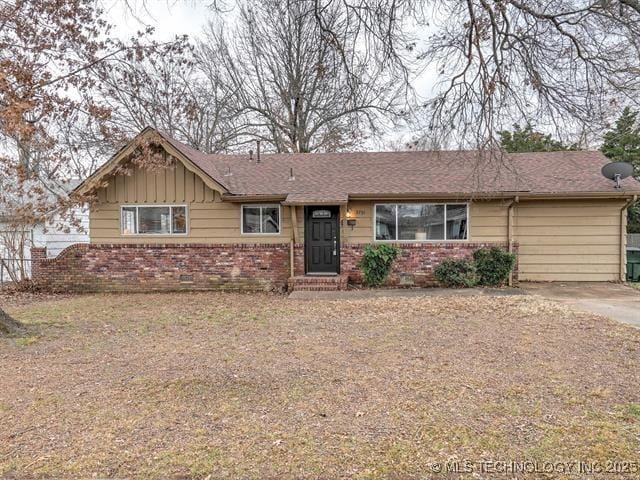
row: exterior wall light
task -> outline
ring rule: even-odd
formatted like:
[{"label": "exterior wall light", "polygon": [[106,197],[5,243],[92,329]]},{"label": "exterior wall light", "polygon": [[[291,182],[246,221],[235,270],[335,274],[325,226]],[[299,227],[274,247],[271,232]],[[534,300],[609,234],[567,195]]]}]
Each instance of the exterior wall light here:
[{"label": "exterior wall light", "polygon": [[353,210],[349,209],[347,209],[346,216],[347,221],[347,225],[353,228],[356,224],[356,221],[355,216]]}]

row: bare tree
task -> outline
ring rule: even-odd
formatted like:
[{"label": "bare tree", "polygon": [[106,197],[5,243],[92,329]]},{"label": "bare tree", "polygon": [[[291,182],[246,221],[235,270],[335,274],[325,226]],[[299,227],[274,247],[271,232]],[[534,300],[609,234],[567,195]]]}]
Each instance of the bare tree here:
[{"label": "bare tree", "polygon": [[192,48],[184,37],[169,49],[146,57],[142,62],[122,59],[94,69],[98,79],[96,87],[103,101],[111,110],[110,122],[118,130],[131,137],[148,125],[159,129],[204,151],[212,153],[227,150],[235,144],[240,130],[231,91],[221,84],[215,71],[208,75],[202,75],[203,70],[195,67]]},{"label": "bare tree", "polygon": [[[352,102],[363,83],[371,89],[371,81],[384,72],[384,86],[389,79],[409,91],[414,73],[432,72],[437,84],[420,103],[424,121],[417,145],[492,147],[498,145],[498,132],[514,124],[532,122],[564,141],[586,143],[597,137],[621,105],[640,105],[640,3],[636,0],[496,0],[298,0],[256,2],[230,1],[211,3],[213,14],[223,16],[234,3],[240,10],[240,26],[230,31],[224,26],[212,26],[199,52],[210,65],[219,66],[227,84],[238,89],[244,114],[252,114],[247,126],[281,150],[293,150],[304,144],[296,102],[297,74],[312,72],[314,63],[305,61],[317,53],[325,55],[322,72],[339,71],[341,93],[333,103]],[[326,143],[348,147],[346,138]],[[369,119],[361,115],[357,118],[364,126]],[[305,46],[301,53],[291,48],[296,45]],[[286,78],[286,82],[272,80],[277,77]],[[278,64],[273,58],[286,59]]]},{"label": "bare tree", "polygon": [[382,119],[396,115],[400,90],[375,65],[369,64],[353,42],[354,34],[350,20],[329,4],[323,10],[323,21],[338,41],[327,38],[325,28],[316,21],[313,0],[266,0],[262,2],[244,2],[240,5],[238,23],[230,28],[224,24],[210,23],[205,39],[198,46],[198,61],[206,70],[207,76],[214,76],[231,89],[240,115],[243,119],[245,136],[264,140],[279,152],[337,151],[360,145],[367,136],[374,134],[382,126]]},{"label": "bare tree", "polygon": [[[568,130],[575,130],[586,136],[585,129],[604,124],[613,105],[628,104],[638,105],[640,101],[640,3],[636,0],[498,0],[437,1],[417,0],[316,0],[315,19],[327,33],[326,38],[333,42],[339,41],[326,12],[326,4],[337,6],[357,19],[361,43],[377,53],[376,60],[401,81],[407,60],[406,51],[421,65],[435,70],[439,83],[423,104],[427,112],[429,136],[475,146],[494,146],[498,131],[515,122],[535,121],[538,125],[546,124],[560,136]],[[431,33],[423,45],[406,34],[416,25],[418,30]]]},{"label": "bare tree", "polygon": [[[0,275],[3,281],[7,281],[15,285],[29,277],[29,267],[26,252],[31,248],[32,244],[31,225],[19,224],[12,225],[10,221],[7,225],[0,225]],[[0,284],[0,288],[4,285]]]},{"label": "bare tree", "polygon": [[[70,177],[82,172],[78,152],[87,146],[76,142],[79,129],[86,124],[107,143],[120,138],[108,123],[111,112],[93,93],[96,83],[92,69],[121,58],[131,62],[140,61],[148,54],[171,47],[174,43],[160,44],[147,40],[151,30],[142,31],[126,42],[110,37],[110,27],[104,19],[102,11],[94,0],[0,0],[0,210],[5,216],[4,227],[10,231],[23,233],[9,242],[19,246],[26,245],[28,233],[34,225],[45,222],[54,210],[62,225],[79,227],[80,221],[70,208],[74,203],[66,196]],[[15,247],[22,258],[25,249]]]}]

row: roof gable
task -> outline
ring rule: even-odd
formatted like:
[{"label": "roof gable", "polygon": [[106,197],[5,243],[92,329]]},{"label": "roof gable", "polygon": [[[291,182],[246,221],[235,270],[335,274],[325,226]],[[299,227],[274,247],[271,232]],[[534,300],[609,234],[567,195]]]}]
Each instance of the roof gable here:
[{"label": "roof gable", "polygon": [[196,156],[194,151],[200,155],[204,154],[173,139],[164,133],[147,126],[126,145],[117,152],[103,165],[72,191],[76,195],[88,195],[107,178],[118,170],[124,163],[128,161],[135,151],[143,142],[147,142],[159,145],[170,155],[179,161],[190,171],[197,175],[210,188],[222,194],[230,192],[220,179],[220,175],[212,169],[203,170],[202,166],[193,160]]}]

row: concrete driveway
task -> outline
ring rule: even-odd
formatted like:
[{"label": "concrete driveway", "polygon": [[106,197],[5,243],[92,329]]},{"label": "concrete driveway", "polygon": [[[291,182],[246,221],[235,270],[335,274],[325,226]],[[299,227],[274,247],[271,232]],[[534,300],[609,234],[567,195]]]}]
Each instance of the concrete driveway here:
[{"label": "concrete driveway", "polygon": [[640,327],[640,291],[627,285],[607,283],[573,282],[543,283],[535,283],[521,282],[519,286],[523,290],[532,295],[536,295],[561,302],[575,307],[582,310],[607,316],[616,320]]}]

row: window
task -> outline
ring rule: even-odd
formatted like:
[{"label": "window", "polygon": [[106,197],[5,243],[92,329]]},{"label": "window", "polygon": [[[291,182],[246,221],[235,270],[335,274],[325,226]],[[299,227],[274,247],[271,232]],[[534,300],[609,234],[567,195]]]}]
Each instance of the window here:
[{"label": "window", "polygon": [[463,240],[467,238],[467,204],[450,204],[446,206],[446,238],[449,240]]},{"label": "window", "polygon": [[376,240],[396,240],[396,219],[397,221],[396,213],[397,205],[376,205]]},{"label": "window", "polygon": [[187,234],[187,218],[185,206],[123,206],[121,209],[121,227],[123,235],[162,235]]},{"label": "window", "polygon": [[279,205],[250,205],[252,206],[243,205],[241,214],[242,234],[280,234],[280,209]]},{"label": "window", "polygon": [[381,241],[426,241],[449,240],[467,240],[467,229],[468,211],[467,204],[412,204],[380,204],[375,206],[375,239]]},{"label": "window", "polygon": [[420,204],[397,205],[397,212],[398,240],[439,240],[444,239],[444,205]]}]

